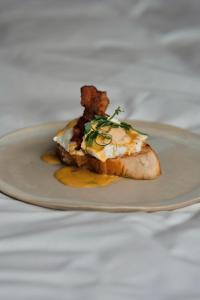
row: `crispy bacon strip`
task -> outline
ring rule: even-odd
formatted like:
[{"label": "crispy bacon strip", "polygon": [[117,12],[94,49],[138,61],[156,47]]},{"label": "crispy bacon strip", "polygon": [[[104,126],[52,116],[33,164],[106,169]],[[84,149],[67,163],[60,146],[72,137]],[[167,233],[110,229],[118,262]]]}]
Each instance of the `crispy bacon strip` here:
[{"label": "crispy bacon strip", "polygon": [[109,103],[109,100],[105,91],[99,91],[93,86],[85,86],[81,87],[81,105],[85,108],[83,114],[79,119],[73,131],[73,135],[71,140],[76,142],[77,144],[77,149],[80,149],[81,144],[84,133],[84,124],[94,119],[95,114],[96,115],[100,115],[105,116],[106,114],[105,112]]}]

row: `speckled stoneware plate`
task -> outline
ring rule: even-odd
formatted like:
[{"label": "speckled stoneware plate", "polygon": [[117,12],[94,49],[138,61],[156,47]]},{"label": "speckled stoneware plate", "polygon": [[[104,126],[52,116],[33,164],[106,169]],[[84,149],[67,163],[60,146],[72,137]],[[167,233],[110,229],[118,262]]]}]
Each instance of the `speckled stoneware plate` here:
[{"label": "speckled stoneware plate", "polygon": [[57,165],[49,165],[40,160],[40,156],[44,153],[54,148],[52,138],[57,130],[64,126],[67,122],[59,122],[40,125],[34,127],[22,129],[4,136],[0,140],[0,190],[4,193],[16,199],[29,203],[49,208],[60,209],[96,210],[116,212],[143,211],[150,211],[171,210],[186,206],[200,201],[200,136],[172,126],[155,123],[139,121],[128,121],[136,127],[150,135],[149,141],[152,146],[157,152],[160,158],[162,170],[162,174],[158,179],[148,181],[127,179],[123,178],[116,182],[108,186],[96,188],[73,188],[62,184],[55,179],[53,175],[59,166]]}]

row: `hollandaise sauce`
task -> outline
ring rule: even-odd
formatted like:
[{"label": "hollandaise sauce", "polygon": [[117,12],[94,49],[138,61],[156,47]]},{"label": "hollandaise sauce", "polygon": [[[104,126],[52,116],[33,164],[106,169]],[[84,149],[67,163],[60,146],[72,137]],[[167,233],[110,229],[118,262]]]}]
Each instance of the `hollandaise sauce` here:
[{"label": "hollandaise sauce", "polygon": [[54,175],[58,181],[59,181],[65,185],[72,186],[70,187],[86,188],[90,188],[109,185],[110,184],[118,180],[119,178],[120,177],[101,174],[97,174],[92,172],[87,169],[73,167],[71,166],[67,166],[69,167],[64,167],[56,171]]},{"label": "hollandaise sauce", "polygon": [[46,153],[42,155],[41,158],[43,161],[49,164],[56,165],[56,164],[60,164],[61,162],[58,157],[57,157],[55,153]]}]

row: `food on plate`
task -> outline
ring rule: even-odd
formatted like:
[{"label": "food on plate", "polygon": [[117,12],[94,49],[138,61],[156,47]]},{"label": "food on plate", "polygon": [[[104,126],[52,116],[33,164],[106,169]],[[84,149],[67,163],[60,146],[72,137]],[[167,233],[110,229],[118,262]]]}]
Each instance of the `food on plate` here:
[{"label": "food on plate", "polygon": [[134,179],[153,179],[157,177],[161,174],[160,162],[158,157],[154,150],[146,142],[148,136],[135,128],[130,124],[118,119],[118,115],[123,110],[119,107],[115,110],[113,114],[109,115],[106,112],[109,102],[109,100],[105,91],[99,91],[93,86],[83,86],[81,89],[81,105],[85,108],[82,116],[69,122],[64,128],[59,131],[53,139],[56,144],[57,154],[62,162],[69,166],[83,168],[99,174],[126,177]]},{"label": "food on plate", "polygon": [[119,177],[110,175],[102,174],[98,174],[89,170],[85,168],[78,168],[74,166],[67,166],[69,167],[64,167],[56,171],[55,174],[56,179],[65,185],[78,188],[87,188],[104,186],[109,185],[114,182],[119,180]]},{"label": "food on plate", "polygon": [[49,164],[56,165],[61,163],[60,159],[59,158],[56,154],[51,152],[46,152],[48,153],[43,153],[45,154],[41,155],[41,159],[47,163]]}]

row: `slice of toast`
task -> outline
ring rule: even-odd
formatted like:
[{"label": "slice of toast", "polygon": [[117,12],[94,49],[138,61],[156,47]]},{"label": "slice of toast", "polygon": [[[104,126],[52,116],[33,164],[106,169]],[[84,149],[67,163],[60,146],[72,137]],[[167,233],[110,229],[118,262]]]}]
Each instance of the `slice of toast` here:
[{"label": "slice of toast", "polygon": [[72,155],[68,152],[61,146],[57,143],[57,152],[62,162],[68,165],[85,166],[90,169],[90,170],[100,174],[105,174],[131,178],[136,179],[153,179],[157,177],[161,174],[160,162],[158,157],[154,150],[147,144],[144,144],[142,151],[129,156],[125,156],[109,159],[103,162],[90,155]]},{"label": "slice of toast", "polygon": [[88,161],[87,155],[72,155],[67,151],[60,145],[57,142],[56,144],[56,152],[61,161],[67,165],[72,165],[76,166],[81,167],[85,165],[87,165],[87,161]]}]

